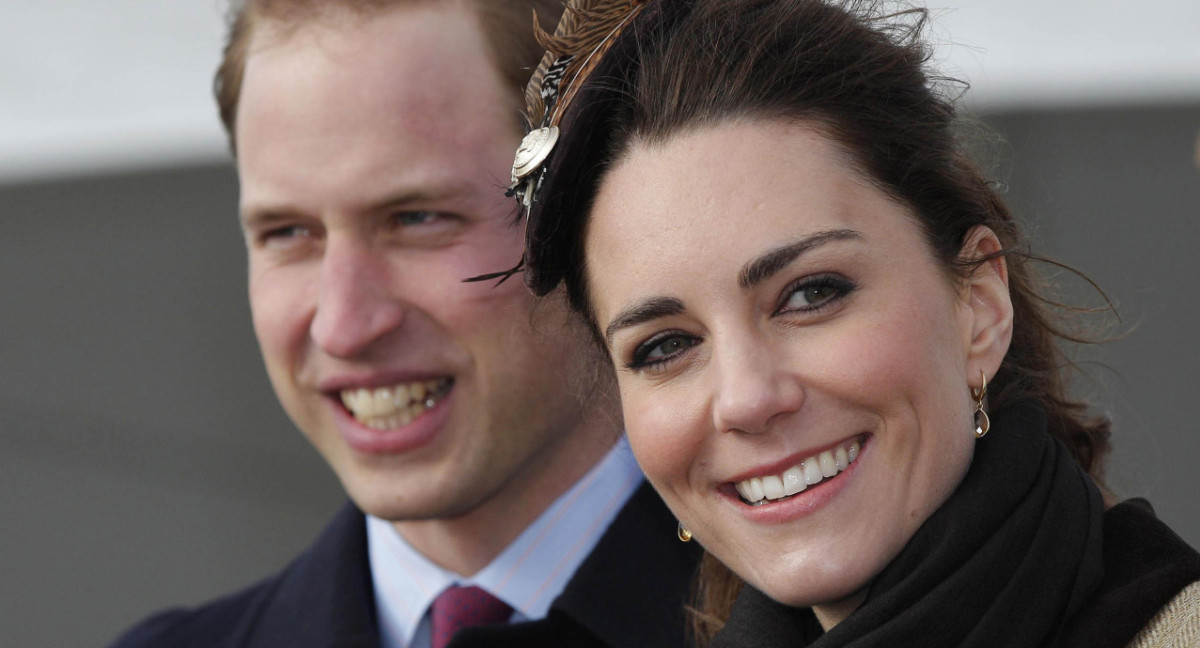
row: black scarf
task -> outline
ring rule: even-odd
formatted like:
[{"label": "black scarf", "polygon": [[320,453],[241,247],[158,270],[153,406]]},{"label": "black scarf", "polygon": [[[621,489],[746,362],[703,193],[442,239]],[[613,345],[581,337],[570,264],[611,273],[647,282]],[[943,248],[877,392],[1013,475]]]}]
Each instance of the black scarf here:
[{"label": "black scarf", "polygon": [[[1066,645],[1124,646],[1153,613],[1184,585],[1200,576],[1200,558],[1160,523],[1152,522],[1174,538],[1174,557],[1184,556],[1187,569],[1174,569],[1153,597],[1143,589],[1125,587],[1115,599],[1137,599],[1145,609],[1125,622],[1121,632],[1096,632],[1095,623],[1106,618],[1083,608],[1096,593],[1115,589],[1104,585],[1106,556],[1102,498],[1091,479],[1074,462],[1065,446],[1046,432],[1045,415],[1037,405],[1020,404],[994,414],[992,432],[978,442],[971,468],[956,492],[924,523],[903,550],[873,582],[864,605],[824,635],[811,610],[781,605],[746,585],[724,630],[713,641],[712,648],[791,646],[866,648],[902,647],[1025,648]],[[1118,515],[1120,520],[1147,514],[1127,511]],[[1079,644],[1082,636],[1099,643]]]}]

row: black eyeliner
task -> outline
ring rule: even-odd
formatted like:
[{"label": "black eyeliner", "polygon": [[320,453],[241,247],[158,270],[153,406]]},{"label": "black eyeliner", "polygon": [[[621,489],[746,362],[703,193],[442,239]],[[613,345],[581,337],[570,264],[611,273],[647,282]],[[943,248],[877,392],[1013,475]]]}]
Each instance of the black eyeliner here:
[{"label": "black eyeliner", "polygon": [[646,359],[656,346],[672,338],[685,338],[694,342],[686,348],[690,348],[700,341],[696,337],[677,330],[670,330],[658,333],[638,345],[635,349],[631,360],[625,364],[626,369],[636,370],[659,365],[669,362],[675,358],[686,349],[657,360],[650,361]]},{"label": "black eyeliner", "polygon": [[[800,278],[792,282],[783,290],[774,310],[774,316],[786,313],[811,313],[818,312],[847,296],[858,288],[857,284],[844,276],[833,273],[821,273]],[[787,311],[783,310],[787,302],[797,293],[813,287],[825,287],[833,289],[837,293],[825,300],[810,307],[794,309]]]}]

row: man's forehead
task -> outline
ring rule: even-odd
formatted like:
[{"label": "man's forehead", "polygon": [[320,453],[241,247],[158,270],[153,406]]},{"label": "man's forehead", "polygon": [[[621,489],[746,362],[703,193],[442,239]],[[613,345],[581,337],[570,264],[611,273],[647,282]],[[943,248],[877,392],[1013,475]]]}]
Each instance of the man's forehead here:
[{"label": "man's forehead", "polygon": [[[372,111],[384,112],[424,130],[447,126],[467,134],[478,124],[479,110],[502,110],[515,120],[517,92],[506,87],[492,63],[476,17],[457,3],[418,3],[380,12],[374,18],[316,22],[291,30],[282,38],[267,29],[259,43],[256,37],[247,60],[239,111],[265,107],[270,110],[299,109],[280,105],[285,101],[309,103],[309,112],[324,109],[341,119],[366,117]],[[323,101],[329,93],[340,96],[340,102]]]},{"label": "man's forehead", "polygon": [[368,21],[315,23],[273,41],[271,33],[248,57],[236,125],[243,212],[283,210],[294,204],[303,212],[361,212],[385,203],[452,201],[463,209],[472,207],[463,201],[494,200],[508,180],[508,167],[519,139],[515,93],[508,91],[490,59],[473,15],[421,3],[382,13]]}]

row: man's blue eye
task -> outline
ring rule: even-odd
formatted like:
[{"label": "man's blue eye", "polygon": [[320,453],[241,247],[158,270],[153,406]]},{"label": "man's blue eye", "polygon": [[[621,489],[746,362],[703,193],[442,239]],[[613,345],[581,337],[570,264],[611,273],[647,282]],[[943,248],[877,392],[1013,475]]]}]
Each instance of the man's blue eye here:
[{"label": "man's blue eye", "polygon": [[259,238],[264,242],[294,239],[311,235],[311,230],[307,226],[301,225],[291,225],[293,226],[280,227],[263,232]]},{"label": "man's blue eye", "polygon": [[397,224],[404,226],[411,226],[429,223],[437,218],[438,214],[432,211],[409,211],[397,213],[395,217]]}]

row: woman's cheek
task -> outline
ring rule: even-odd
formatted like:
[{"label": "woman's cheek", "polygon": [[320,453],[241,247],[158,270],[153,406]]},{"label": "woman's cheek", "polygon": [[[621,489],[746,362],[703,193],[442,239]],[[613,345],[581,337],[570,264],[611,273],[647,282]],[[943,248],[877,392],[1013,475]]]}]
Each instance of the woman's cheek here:
[{"label": "woman's cheek", "polygon": [[632,387],[626,388],[623,384],[621,392],[628,438],[643,471],[653,484],[667,497],[685,487],[689,469],[703,443],[702,432],[696,429],[693,418],[687,415],[688,410],[657,389],[653,398],[646,398],[646,394]]}]

